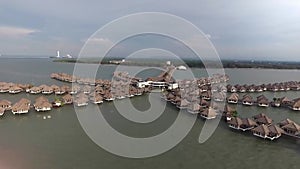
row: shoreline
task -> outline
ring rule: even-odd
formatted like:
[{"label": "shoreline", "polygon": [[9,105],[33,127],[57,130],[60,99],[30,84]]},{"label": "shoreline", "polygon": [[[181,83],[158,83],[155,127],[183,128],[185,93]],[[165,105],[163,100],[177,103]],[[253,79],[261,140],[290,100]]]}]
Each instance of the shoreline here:
[{"label": "shoreline", "polygon": [[[271,61],[238,61],[222,60],[222,67],[220,67],[218,62],[212,61],[206,61],[206,65],[211,69],[217,68],[232,69],[264,69],[285,70],[300,70],[300,63],[296,62],[287,62],[277,61],[279,62]],[[140,59],[127,61],[122,63],[118,62],[114,63],[111,63],[111,61],[116,61],[114,60],[103,59],[101,62],[90,59],[78,59],[74,58],[72,59],[55,59],[51,60],[54,62],[61,63],[70,63],[93,64],[112,65],[133,66],[156,67],[161,67],[165,64],[166,60],[157,60],[157,59],[152,61],[145,59]],[[200,61],[198,60],[183,60],[183,62],[176,61],[172,61],[176,66],[183,65],[189,68],[201,68],[205,69],[206,68],[204,64]]]}]

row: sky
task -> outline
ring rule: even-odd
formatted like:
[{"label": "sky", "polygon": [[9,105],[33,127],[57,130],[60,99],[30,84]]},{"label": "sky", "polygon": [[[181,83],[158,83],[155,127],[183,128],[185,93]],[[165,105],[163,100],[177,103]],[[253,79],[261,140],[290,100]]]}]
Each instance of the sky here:
[{"label": "sky", "polygon": [[[67,0],[63,1],[57,0],[28,0],[24,1],[14,0],[0,0],[0,54],[5,55],[56,56],[56,50],[60,50],[62,54],[70,54],[74,56],[78,55],[86,40],[96,31],[106,24],[120,17],[139,12],[164,12],[181,17],[192,23],[205,33],[216,49],[222,59],[243,59],[266,60],[300,61],[300,0],[263,0],[242,1],[238,0],[187,0],[183,1],[175,0],[162,0],[158,1],[152,0],[112,0],[108,1],[96,0]],[[119,48],[119,55],[126,54],[134,49],[135,45],[139,45],[143,44],[145,48],[154,46],[147,46],[152,41],[157,42],[157,40],[149,38],[136,38],[129,41]],[[108,39],[102,39],[101,44],[110,43]]]}]

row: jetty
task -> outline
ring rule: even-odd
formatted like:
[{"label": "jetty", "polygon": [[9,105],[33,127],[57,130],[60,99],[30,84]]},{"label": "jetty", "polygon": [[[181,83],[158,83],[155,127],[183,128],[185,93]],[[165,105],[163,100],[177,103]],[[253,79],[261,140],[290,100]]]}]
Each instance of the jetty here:
[{"label": "jetty", "polygon": [[[295,122],[289,119],[284,120],[277,124],[269,117],[262,113],[250,118],[241,118],[237,116],[237,111],[229,105],[240,104],[246,106],[256,106],[264,108],[287,108],[296,111],[300,110],[300,98],[290,99],[286,97],[276,98],[268,98],[262,93],[256,97],[252,97],[250,93],[269,91],[273,92],[293,90],[300,90],[300,82],[293,81],[270,84],[253,85],[224,85],[230,78],[226,75],[215,74],[210,77],[205,77],[190,79],[182,79],[176,81],[171,77],[176,67],[169,65],[158,76],[142,79],[137,77],[131,76],[126,72],[113,72],[111,80],[99,79],[94,79],[87,77],[80,77],[64,73],[51,73],[50,78],[66,83],[60,86],[53,84],[43,84],[38,86],[8,82],[0,82],[0,93],[8,93],[14,95],[24,92],[34,95],[39,95],[31,106],[31,100],[24,98],[13,104],[7,100],[0,100],[0,116],[4,115],[6,111],[10,111],[14,114],[27,114],[32,107],[37,112],[42,112],[51,111],[54,107],[58,108],[67,105],[73,105],[79,107],[89,106],[89,103],[100,105],[105,102],[141,96],[154,90],[158,89],[161,93],[161,99],[181,110],[196,115],[205,120],[213,120],[220,116],[224,118],[229,128],[246,132],[251,132],[252,135],[265,139],[274,140],[279,138],[283,135],[289,136],[295,138],[300,138],[300,126]],[[50,95],[55,95],[55,99],[51,101],[46,98]],[[226,103],[224,109],[220,109],[219,103]]]}]

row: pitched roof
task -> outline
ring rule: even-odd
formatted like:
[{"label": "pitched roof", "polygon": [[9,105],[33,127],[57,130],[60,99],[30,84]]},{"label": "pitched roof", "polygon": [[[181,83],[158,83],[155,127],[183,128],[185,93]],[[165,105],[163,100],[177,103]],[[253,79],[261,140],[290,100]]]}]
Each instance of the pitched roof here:
[{"label": "pitched roof", "polygon": [[269,128],[267,129],[269,129],[271,133],[277,134],[281,134],[285,132],[279,127],[275,125],[271,125],[267,127]]},{"label": "pitched roof", "polygon": [[238,117],[235,117],[231,118],[231,120],[227,123],[231,124],[235,126],[239,126],[243,124],[242,119]]},{"label": "pitched roof", "polygon": [[290,123],[282,127],[283,129],[287,129],[295,131],[300,131],[300,127],[297,123],[293,122],[291,123]]},{"label": "pitched roof", "polygon": [[264,124],[260,125],[256,127],[253,129],[252,130],[252,131],[260,133],[264,135],[268,135],[270,132],[269,128]]}]

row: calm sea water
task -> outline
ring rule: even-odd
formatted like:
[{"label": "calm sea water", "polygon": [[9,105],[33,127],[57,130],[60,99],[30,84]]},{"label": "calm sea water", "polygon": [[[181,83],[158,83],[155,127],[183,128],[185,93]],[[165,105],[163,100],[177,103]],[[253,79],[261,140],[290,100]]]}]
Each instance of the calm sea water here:
[{"label": "calm sea water", "polygon": [[[185,139],[173,149],[161,155],[144,159],[132,159],[120,157],[107,152],[92,142],[82,129],[72,106],[65,106],[59,109],[54,109],[50,112],[42,113],[37,113],[32,109],[28,115],[15,116],[8,112],[0,120],[0,169],[100,169],[131,169],[136,168],[143,169],[163,169],[168,168],[177,169],[190,168],[217,169],[228,168],[232,169],[249,168],[291,168],[300,168],[300,141],[287,138],[282,138],[273,142],[257,138],[247,134],[230,130],[222,121],[211,138],[203,144],[199,144],[197,140],[204,122],[199,118]],[[0,59],[0,81],[8,81],[22,83],[29,83],[37,85],[44,84],[55,84],[62,85],[63,83],[49,78],[51,72],[61,72],[72,73],[74,64],[64,63],[55,63],[48,59]],[[160,133],[166,129],[177,116],[178,110],[171,105],[167,105],[165,112],[160,118],[149,124],[138,125],[122,118],[115,109],[112,103],[103,103],[100,107],[105,116],[118,131],[131,136],[146,137]],[[246,69],[226,69],[226,73],[230,76],[230,83],[235,84],[276,82],[294,80],[300,80],[300,71],[292,70]],[[241,117],[248,117],[263,112],[273,118],[276,123],[287,117],[300,123],[300,113],[284,109],[236,106]],[[148,95],[131,98],[132,103],[137,109],[144,110],[149,108]],[[99,68],[98,78],[110,79],[111,73],[115,70],[115,66],[104,65]],[[0,98],[15,101],[22,97],[29,98],[33,101],[36,97],[25,93],[16,95],[0,94]],[[269,98],[283,96],[293,98],[300,97],[300,92],[291,92],[265,93]],[[138,74],[141,78],[158,74],[159,70],[149,70]],[[90,105],[82,109],[84,113],[91,113],[97,105]],[[196,76],[202,76],[206,74],[203,69],[192,69]],[[51,115],[51,119],[43,120],[43,116]],[[184,72],[176,72],[176,74],[184,74]],[[139,69],[134,67],[129,69]]]}]

